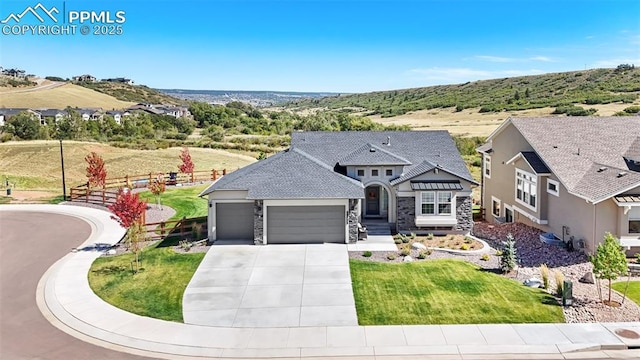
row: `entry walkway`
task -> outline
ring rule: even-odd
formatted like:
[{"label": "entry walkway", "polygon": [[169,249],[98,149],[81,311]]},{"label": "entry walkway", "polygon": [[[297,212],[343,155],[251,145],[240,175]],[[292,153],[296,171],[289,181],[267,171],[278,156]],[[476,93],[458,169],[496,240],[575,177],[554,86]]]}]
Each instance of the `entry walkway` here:
[{"label": "entry walkway", "polygon": [[357,325],[357,319],[346,246],[337,244],[318,244],[314,245],[276,245],[266,246],[244,245],[214,245],[209,250],[187,287],[183,299],[184,322],[188,324],[231,327],[256,327],[340,326]]},{"label": "entry walkway", "polygon": [[69,206],[24,206],[0,206],[0,212],[25,210],[54,212],[83,218],[92,225],[92,234],[81,251],[69,254],[52,266],[45,274],[39,283],[36,296],[40,310],[53,325],[79,339],[111,349],[165,359],[222,358],[294,358],[326,356],[361,356],[368,358],[385,356],[427,355],[431,358],[461,359],[478,358],[542,358],[546,359],[605,358],[640,358],[640,351],[625,349],[640,346],[640,339],[633,339],[634,334],[640,333],[640,323],[543,324],[374,326],[331,326],[252,328],[214,327],[168,322],[135,315],[116,308],[104,302],[93,293],[88,285],[87,274],[92,262],[102,253],[93,250],[93,243],[115,243],[123,233],[105,211]]}]

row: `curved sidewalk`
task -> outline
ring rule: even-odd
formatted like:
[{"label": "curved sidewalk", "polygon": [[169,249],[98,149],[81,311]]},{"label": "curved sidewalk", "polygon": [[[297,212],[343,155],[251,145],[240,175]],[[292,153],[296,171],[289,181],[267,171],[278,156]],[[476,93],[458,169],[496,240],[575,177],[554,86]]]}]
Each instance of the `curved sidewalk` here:
[{"label": "curved sidewalk", "polygon": [[[127,313],[104,302],[93,293],[88,285],[87,274],[92,262],[101,254],[91,246],[98,243],[111,244],[122,238],[124,232],[107,212],[89,208],[59,205],[9,205],[0,207],[1,211],[48,211],[82,218],[92,226],[92,234],[83,245],[84,250],[70,253],[55,264],[45,273],[38,286],[37,296],[40,308],[46,318],[63,331],[90,343],[120,351],[159,358],[225,357],[248,358],[273,357],[361,356],[408,355],[444,355],[448,358],[460,359],[485,355],[506,355],[551,358],[578,358],[574,351],[597,350],[600,357],[609,357],[607,350],[621,350],[640,345],[640,340],[625,339],[615,335],[614,330],[623,328],[640,333],[640,323],[584,324],[529,324],[393,326],[297,327],[263,328],[232,328],[191,325],[158,320]],[[638,356],[637,350],[629,350],[626,355]]]}]

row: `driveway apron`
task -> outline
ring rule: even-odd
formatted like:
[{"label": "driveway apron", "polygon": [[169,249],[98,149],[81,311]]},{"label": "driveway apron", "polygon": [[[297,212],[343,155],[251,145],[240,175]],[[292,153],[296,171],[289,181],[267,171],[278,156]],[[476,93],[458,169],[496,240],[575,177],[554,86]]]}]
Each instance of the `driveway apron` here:
[{"label": "driveway apron", "polygon": [[184,322],[188,324],[222,327],[288,327],[343,326],[358,325],[349,269],[347,246],[339,244],[315,244],[311,245],[271,245],[265,246],[243,245],[221,245],[211,247],[187,287],[183,297],[183,308]]}]

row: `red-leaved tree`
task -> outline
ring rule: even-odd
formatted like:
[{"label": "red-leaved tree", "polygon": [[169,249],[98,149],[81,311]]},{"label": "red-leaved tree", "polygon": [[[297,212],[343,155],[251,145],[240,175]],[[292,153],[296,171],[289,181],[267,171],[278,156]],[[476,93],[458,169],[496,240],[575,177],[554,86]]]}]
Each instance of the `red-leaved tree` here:
[{"label": "red-leaved tree", "polygon": [[139,199],[139,195],[130,191],[120,191],[115,203],[107,207],[115,215],[111,217],[118,221],[121,226],[127,229],[127,238],[128,248],[135,254],[136,273],[139,269],[139,256],[140,248],[139,244],[144,231],[143,216],[146,209],[146,203]]},{"label": "red-leaved tree", "polygon": [[88,178],[89,185],[95,187],[104,185],[106,180],[107,173],[104,161],[102,157],[95,152],[91,152],[90,154],[86,156],[84,160],[87,162],[86,175]]},{"label": "red-leaved tree", "polygon": [[150,185],[148,187],[152,194],[156,197],[156,201],[159,208],[162,210],[161,199],[161,195],[165,192],[166,188],[166,185],[164,179],[162,178],[162,174],[158,174],[158,178],[157,179],[152,181]]},{"label": "red-leaved tree", "polygon": [[194,169],[194,165],[191,158],[189,151],[189,150],[186,146],[181,152],[180,156],[179,157],[182,162],[182,163],[179,167],[180,172],[185,173],[193,173]]}]

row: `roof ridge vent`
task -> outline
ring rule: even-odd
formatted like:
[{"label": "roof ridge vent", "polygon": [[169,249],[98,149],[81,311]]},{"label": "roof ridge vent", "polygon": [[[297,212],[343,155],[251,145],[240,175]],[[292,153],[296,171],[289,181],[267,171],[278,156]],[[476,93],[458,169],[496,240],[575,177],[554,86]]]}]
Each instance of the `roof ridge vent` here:
[{"label": "roof ridge vent", "polygon": [[618,173],[617,177],[620,178],[627,175],[629,173],[625,171],[621,171],[623,172]]},{"label": "roof ridge vent", "polygon": [[597,170],[598,173],[599,171],[599,173],[607,170],[609,168],[605,166],[601,167]]}]

